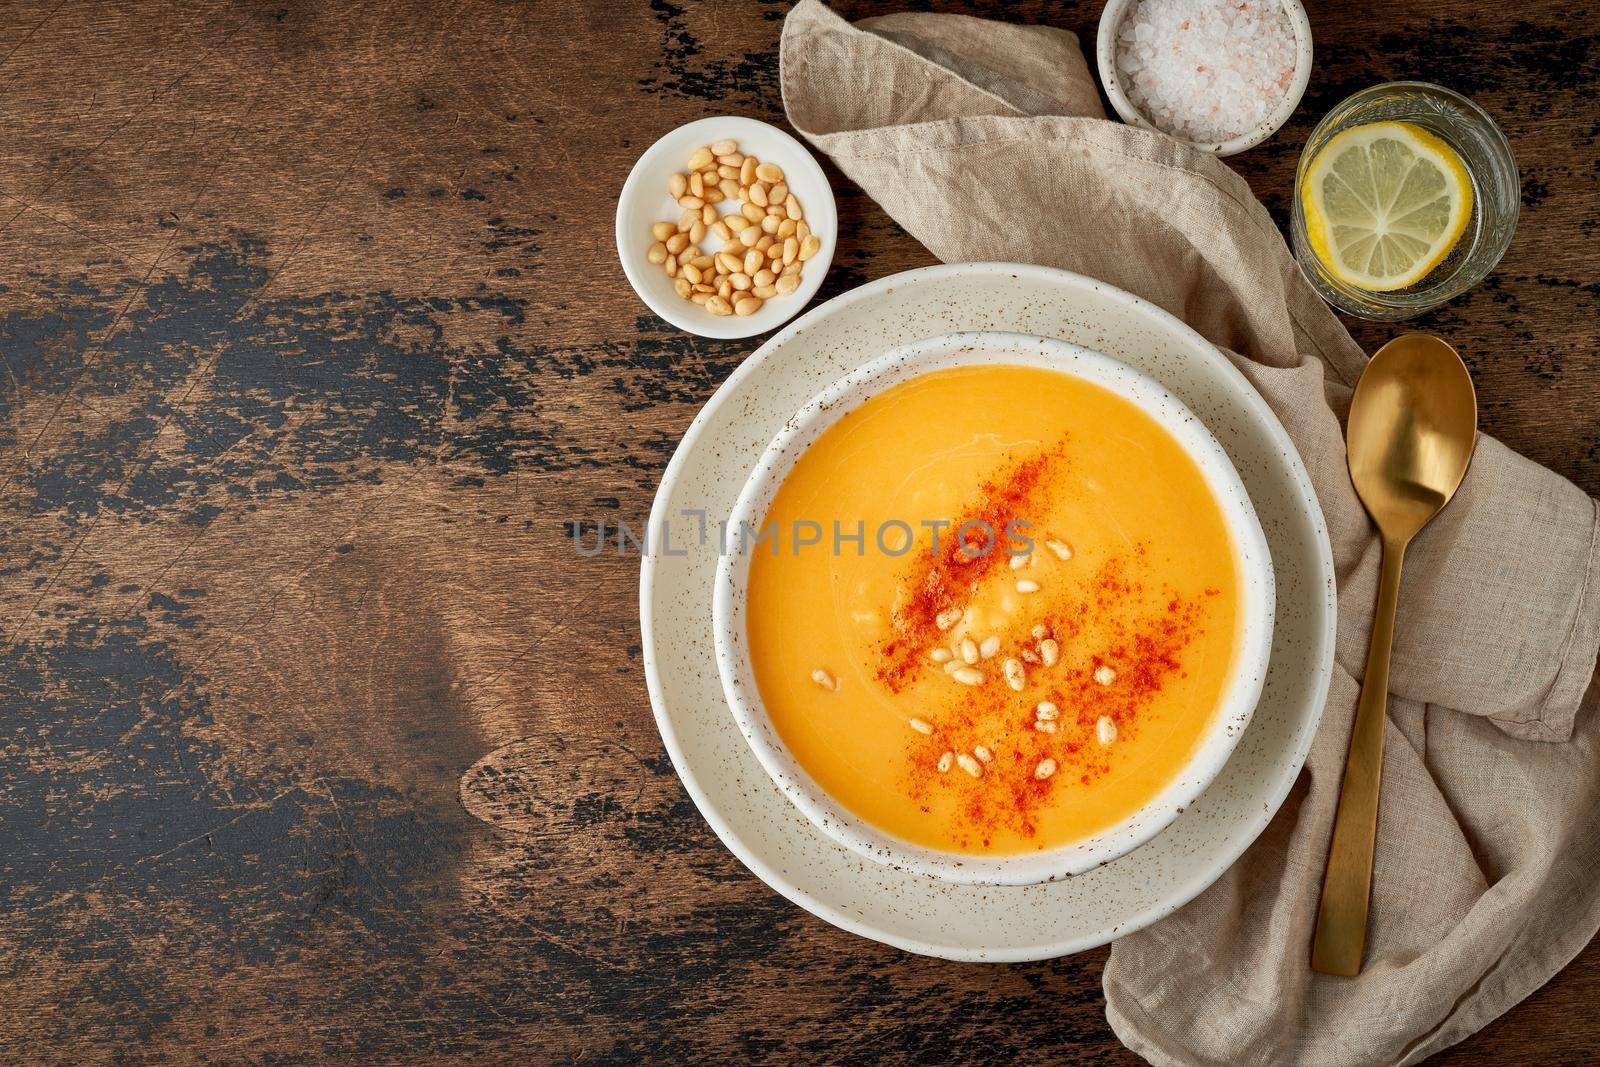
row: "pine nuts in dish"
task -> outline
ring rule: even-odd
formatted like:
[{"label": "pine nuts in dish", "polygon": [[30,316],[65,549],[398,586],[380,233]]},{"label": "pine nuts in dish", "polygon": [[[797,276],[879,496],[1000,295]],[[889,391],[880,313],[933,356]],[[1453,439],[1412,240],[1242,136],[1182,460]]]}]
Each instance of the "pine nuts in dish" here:
[{"label": "pine nuts in dish", "polygon": [[[739,152],[737,141],[722,140],[697,149],[686,162],[684,172],[675,172],[668,180],[668,193],[683,211],[677,223],[662,221],[652,224],[647,260],[676,280],[676,293],[718,316],[755,314],[766,300],[789,295],[798,290],[804,263],[820,251],[821,241],[804,222],[800,203],[785,182],[781,167]],[[703,252],[699,244],[710,235],[722,242],[714,252]],[[722,215],[715,207],[725,202],[734,210]]]}]

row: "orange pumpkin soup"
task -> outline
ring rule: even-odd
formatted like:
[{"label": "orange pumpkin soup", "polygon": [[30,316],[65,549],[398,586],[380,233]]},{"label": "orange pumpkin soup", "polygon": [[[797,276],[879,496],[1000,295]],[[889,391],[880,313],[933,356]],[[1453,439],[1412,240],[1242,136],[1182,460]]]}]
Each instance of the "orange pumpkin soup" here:
[{"label": "orange pumpkin soup", "polygon": [[765,519],[776,549],[753,552],[746,614],[753,669],[764,706],[788,750],[822,788],[865,822],[915,844],[961,853],[1006,854],[1054,848],[1107,829],[1149,801],[1183,768],[1219,703],[1232,668],[1239,628],[1239,574],[1224,517],[1199,468],[1172,436],[1138,407],[1094,383],[1052,370],[985,365],[932,372],[897,385],[846,414],[805,451],[784,480]]}]

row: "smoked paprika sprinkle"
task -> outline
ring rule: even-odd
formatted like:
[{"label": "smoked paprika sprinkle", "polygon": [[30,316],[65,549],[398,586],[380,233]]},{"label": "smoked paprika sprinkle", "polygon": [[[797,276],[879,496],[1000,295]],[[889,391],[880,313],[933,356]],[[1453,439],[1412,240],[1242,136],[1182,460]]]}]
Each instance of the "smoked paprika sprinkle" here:
[{"label": "smoked paprika sprinkle", "polygon": [[[1067,550],[1065,558],[1045,548],[1046,541],[1063,548],[1054,531],[1040,530],[1031,520],[1071,468],[1066,441],[1021,458],[982,482],[968,510],[952,520],[937,552],[928,549],[904,576],[890,634],[883,641],[876,679],[890,693],[901,694],[917,683],[933,682],[938,712],[917,720],[919,736],[909,746],[904,788],[925,810],[954,809],[958,848],[990,852],[1002,841],[1027,848],[1038,836],[1040,811],[1066,794],[1084,792],[1116,773],[1116,753],[1147,729],[1170,685],[1186,678],[1185,652],[1207,624],[1206,602],[1218,593],[1211,587],[1189,595],[1151,577],[1150,546],[1138,541],[1095,563]],[[962,670],[983,676],[975,685],[960,678]]]}]

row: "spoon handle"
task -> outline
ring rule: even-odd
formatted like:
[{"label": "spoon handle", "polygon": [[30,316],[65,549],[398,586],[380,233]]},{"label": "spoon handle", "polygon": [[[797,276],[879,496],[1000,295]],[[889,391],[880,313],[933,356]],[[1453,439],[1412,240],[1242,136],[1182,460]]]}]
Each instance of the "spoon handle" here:
[{"label": "spoon handle", "polygon": [[1380,788],[1391,649],[1405,543],[1384,541],[1381,574],[1362,689],[1356,713],[1323,885],[1312,954],[1312,970],[1330,975],[1355,976],[1360,972],[1365,942]]}]

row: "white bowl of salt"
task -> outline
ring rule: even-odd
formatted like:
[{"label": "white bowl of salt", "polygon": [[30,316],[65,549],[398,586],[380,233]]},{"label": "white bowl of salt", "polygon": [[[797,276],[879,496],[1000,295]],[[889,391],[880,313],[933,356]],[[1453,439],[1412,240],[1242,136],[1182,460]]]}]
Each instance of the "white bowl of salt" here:
[{"label": "white bowl of salt", "polygon": [[1102,14],[1097,35],[1097,66],[1109,100],[1125,122],[1163,133],[1218,156],[1235,155],[1259,144],[1278,130],[1296,109],[1306,88],[1312,64],[1312,39],[1309,21],[1300,0],[1109,0]]}]

